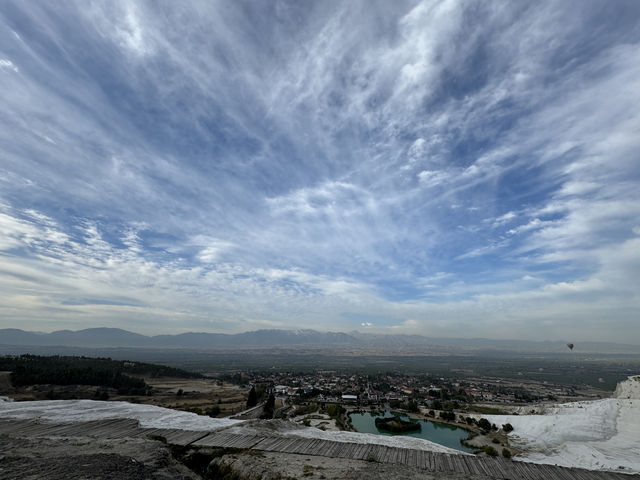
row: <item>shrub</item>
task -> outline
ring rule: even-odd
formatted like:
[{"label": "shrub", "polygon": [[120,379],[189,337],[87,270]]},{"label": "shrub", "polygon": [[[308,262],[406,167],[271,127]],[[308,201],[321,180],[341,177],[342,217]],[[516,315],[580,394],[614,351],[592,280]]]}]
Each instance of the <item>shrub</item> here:
[{"label": "shrub", "polygon": [[503,457],[508,459],[511,458],[512,454],[511,453],[507,448],[503,448],[502,451],[502,455]]},{"label": "shrub", "polygon": [[257,394],[255,387],[253,385],[249,393],[246,406],[247,408],[251,408],[257,405],[258,401]]},{"label": "shrub", "polygon": [[221,409],[220,408],[218,405],[213,405],[215,406],[210,407],[205,410],[206,415],[210,416],[211,417],[215,417],[220,414]]},{"label": "shrub", "polygon": [[98,389],[97,389],[94,395],[95,400],[96,399],[105,401],[109,399],[109,395],[107,391],[106,390]]},{"label": "shrub", "polygon": [[450,411],[441,411],[439,415],[443,420],[452,421],[456,420],[455,419],[455,413]]},{"label": "shrub", "polygon": [[502,425],[503,431],[506,433],[508,433],[514,430],[513,426],[509,423],[505,423],[507,424]]},{"label": "shrub", "polygon": [[331,404],[327,405],[326,410],[327,414],[332,418],[337,418],[343,414],[346,410],[342,407],[340,405],[334,404]]},{"label": "shrub", "polygon": [[273,418],[275,403],[275,397],[272,392],[267,399],[267,400],[264,407],[263,414],[259,417],[262,419],[269,419]]},{"label": "shrub", "polygon": [[490,446],[485,446],[483,449],[484,452],[488,455],[492,457],[494,457],[498,456],[498,452],[497,451],[494,447]]},{"label": "shrub", "polygon": [[487,419],[483,418],[481,418],[477,423],[478,427],[485,431],[489,431],[491,428],[491,424]]},{"label": "shrub", "polygon": [[407,410],[414,413],[419,412],[419,407],[416,401],[409,401],[405,406],[406,410]]}]

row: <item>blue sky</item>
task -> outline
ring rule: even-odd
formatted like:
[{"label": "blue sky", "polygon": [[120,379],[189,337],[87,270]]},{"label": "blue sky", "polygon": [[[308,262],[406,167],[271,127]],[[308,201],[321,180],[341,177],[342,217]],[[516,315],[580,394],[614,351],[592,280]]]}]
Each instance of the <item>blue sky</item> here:
[{"label": "blue sky", "polygon": [[0,326],[46,331],[110,325],[144,333],[195,331],[237,332],[262,328],[311,328],[326,330],[416,333],[430,336],[597,340],[640,344],[640,3],[635,0],[610,2],[380,1],[142,2],[1,2],[0,11]]}]

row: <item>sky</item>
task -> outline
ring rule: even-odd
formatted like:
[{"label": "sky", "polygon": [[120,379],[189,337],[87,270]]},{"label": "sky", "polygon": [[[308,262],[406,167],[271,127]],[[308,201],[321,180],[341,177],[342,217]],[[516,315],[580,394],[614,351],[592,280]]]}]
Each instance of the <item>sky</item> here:
[{"label": "sky", "polygon": [[199,331],[228,333],[275,328],[541,340],[606,340],[640,345],[640,4],[637,0],[512,2],[508,1],[238,1],[0,1],[0,327],[42,331],[112,326],[147,334]]}]

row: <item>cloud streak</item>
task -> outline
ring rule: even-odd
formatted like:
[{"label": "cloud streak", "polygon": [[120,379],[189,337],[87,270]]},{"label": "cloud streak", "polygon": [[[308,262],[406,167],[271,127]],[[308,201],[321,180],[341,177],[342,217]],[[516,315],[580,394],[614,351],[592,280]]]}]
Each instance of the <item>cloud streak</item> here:
[{"label": "cloud streak", "polygon": [[0,97],[5,107],[0,122],[0,269],[2,325],[47,329],[93,325],[129,326],[144,332],[193,330],[238,331],[262,326],[389,329],[426,334],[557,338],[579,328],[582,336],[639,343],[627,330],[640,306],[637,294],[628,289],[629,279],[640,273],[636,246],[639,236],[640,61],[637,2],[621,2],[615,10],[551,1],[538,5],[496,5],[490,2],[426,1],[325,3],[163,2],[70,3],[54,7],[44,2],[0,6]]}]

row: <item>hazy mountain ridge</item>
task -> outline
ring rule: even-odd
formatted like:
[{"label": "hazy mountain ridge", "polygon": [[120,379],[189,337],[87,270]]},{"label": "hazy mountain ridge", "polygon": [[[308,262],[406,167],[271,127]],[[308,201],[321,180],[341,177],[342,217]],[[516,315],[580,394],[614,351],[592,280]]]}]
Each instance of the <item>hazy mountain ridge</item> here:
[{"label": "hazy mountain ridge", "polygon": [[[97,347],[183,348],[206,349],[217,349],[237,347],[283,347],[306,346],[353,348],[406,349],[419,348],[424,349],[448,347],[459,349],[465,348],[528,351],[552,351],[565,352],[566,346],[564,341],[495,340],[482,338],[469,339],[457,338],[432,338],[416,335],[389,335],[365,333],[354,331],[348,333],[338,332],[322,332],[310,329],[300,330],[260,330],[234,334],[191,332],[173,335],[148,336],[116,328],[92,328],[75,331],[69,330],[61,330],[50,333],[34,332],[11,328],[0,330],[0,344],[5,345]],[[576,345],[576,351],[632,353],[638,353],[638,346],[600,342],[583,342]]]}]

